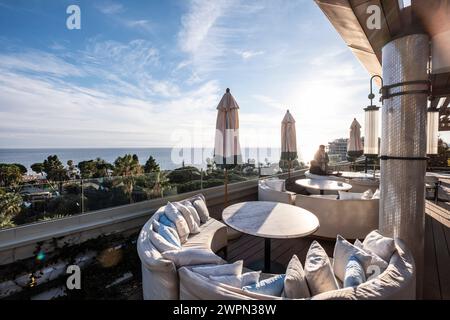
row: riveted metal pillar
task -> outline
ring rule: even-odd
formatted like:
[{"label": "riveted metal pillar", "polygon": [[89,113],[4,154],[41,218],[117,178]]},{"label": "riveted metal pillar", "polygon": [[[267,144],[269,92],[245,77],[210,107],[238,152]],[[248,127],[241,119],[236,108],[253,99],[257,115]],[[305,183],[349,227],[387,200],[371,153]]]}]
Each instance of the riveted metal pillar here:
[{"label": "riveted metal pillar", "polygon": [[424,226],[425,222],[424,209],[424,181],[426,166],[426,128],[427,118],[428,64],[430,51],[429,46],[429,37],[424,34],[413,34],[396,39],[385,45],[382,51],[383,74],[384,86],[389,90],[382,92],[385,98],[382,110],[381,167],[381,179],[380,188],[381,194],[379,218],[380,230],[385,236],[398,237],[405,241],[412,252],[415,260],[417,273],[416,294],[419,299],[422,294],[423,263],[424,251]]}]

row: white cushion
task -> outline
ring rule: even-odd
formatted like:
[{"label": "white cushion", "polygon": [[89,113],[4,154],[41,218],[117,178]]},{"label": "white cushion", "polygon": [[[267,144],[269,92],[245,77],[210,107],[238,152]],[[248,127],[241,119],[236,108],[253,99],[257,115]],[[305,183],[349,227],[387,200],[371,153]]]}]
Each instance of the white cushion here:
[{"label": "white cushion", "polygon": [[187,223],[182,214],[175,206],[175,205],[170,202],[168,202],[166,206],[164,211],[168,219],[172,221],[175,225],[181,242],[182,243],[186,242],[187,239],[190,231]]},{"label": "white cushion", "polygon": [[358,286],[366,281],[366,278],[364,268],[362,264],[356,256],[352,255],[350,257],[346,266],[344,279],[343,284],[343,288],[350,287],[354,287]]},{"label": "white cushion", "polygon": [[189,231],[192,234],[196,234],[200,232],[199,224],[195,221],[194,217],[189,208],[178,202],[175,202],[174,205],[182,215],[188,225]]},{"label": "white cushion", "polygon": [[159,223],[158,221],[154,220],[152,224],[153,228],[153,230],[163,237],[164,239],[180,248],[181,250],[181,242],[178,235],[177,231],[173,228]]},{"label": "white cushion", "polygon": [[282,294],[284,286],[285,274],[280,274],[267,279],[261,281],[251,285],[244,286],[242,290],[271,296],[276,296],[280,297]]},{"label": "white cushion", "polygon": [[363,249],[363,245],[361,241],[358,239],[355,240],[353,245],[358,248]]},{"label": "white cushion", "polygon": [[363,193],[354,193],[350,192],[338,191],[339,195],[339,199],[342,200],[361,200],[363,195]]},{"label": "white cushion", "polygon": [[214,281],[228,285],[233,287],[240,288],[257,283],[259,279],[261,272],[262,271],[254,271],[250,272],[244,273],[240,275],[236,275],[214,276],[210,276],[209,278]]},{"label": "white cushion", "polygon": [[302,265],[300,261],[296,255],[293,255],[287,267],[286,274],[284,281],[284,288],[282,296],[288,298],[292,299],[305,298],[310,297],[310,294],[307,282],[306,283],[305,273]]},{"label": "white cushion", "polygon": [[373,197],[373,193],[371,189],[366,190],[363,194],[362,193],[361,199],[366,200],[371,200]]},{"label": "white cushion", "polygon": [[197,212],[200,218],[202,224],[208,221],[209,217],[209,212],[205,202],[201,199],[197,199],[193,201],[193,205]]},{"label": "white cushion", "polygon": [[206,277],[212,276],[216,276],[233,275],[237,276],[242,274],[243,264],[243,260],[239,260],[234,263],[230,264],[207,266],[196,267],[192,268],[193,271],[202,275]]},{"label": "white cushion", "polygon": [[367,235],[363,242],[363,246],[364,250],[367,250],[377,255],[385,261],[389,262],[391,257],[395,250],[395,243],[394,239],[381,235],[378,230],[374,230]]},{"label": "white cushion", "polygon": [[365,269],[366,277],[369,279],[375,277],[383,272],[388,267],[388,263],[382,259],[377,255],[368,250],[363,248],[363,244],[359,239],[355,239],[354,246],[361,249],[365,251],[366,253],[371,255],[372,259],[369,266]]},{"label": "white cushion", "polygon": [[367,268],[370,264],[372,260],[371,255],[367,253],[363,250],[353,245],[343,238],[342,236],[338,235],[336,241],[333,257],[333,270],[335,275],[339,280],[344,281],[345,275],[346,267],[351,256],[355,256],[360,262],[364,266],[364,270],[367,270]]},{"label": "white cushion", "polygon": [[200,226],[201,222],[200,218],[197,211],[190,201],[186,200],[181,202],[183,203],[182,204],[188,208],[191,213],[192,217],[193,217],[196,224]]},{"label": "white cushion", "polygon": [[224,261],[222,259],[209,249],[201,248],[183,248],[180,250],[174,250],[162,252],[162,256],[166,259],[171,260],[178,267],[193,265],[206,264],[220,264]]},{"label": "white cushion", "polygon": [[319,294],[323,292],[339,289],[339,287],[335,277],[333,271],[330,261],[324,249],[320,245],[317,241],[313,241],[309,249],[306,257],[304,269],[306,278],[310,292],[312,296]]},{"label": "white cushion", "polygon": [[148,230],[148,234],[150,241],[157,250],[161,253],[166,251],[179,250],[180,250],[180,248],[166,240],[163,236],[152,230]]},{"label": "white cushion", "polygon": [[379,189],[376,189],[375,193],[373,194],[372,199],[380,199],[380,196],[381,194]]},{"label": "white cushion", "polygon": [[285,181],[280,179],[267,179],[266,181],[265,179],[265,184],[270,188],[277,191],[282,192],[284,192],[285,188]]}]

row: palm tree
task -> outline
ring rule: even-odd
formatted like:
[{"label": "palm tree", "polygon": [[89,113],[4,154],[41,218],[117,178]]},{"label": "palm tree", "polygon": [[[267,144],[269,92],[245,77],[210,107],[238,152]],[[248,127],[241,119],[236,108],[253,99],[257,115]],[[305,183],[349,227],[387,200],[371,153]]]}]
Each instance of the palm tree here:
[{"label": "palm tree", "polygon": [[114,163],[114,176],[122,176],[125,187],[125,192],[129,195],[130,203],[133,202],[132,198],[133,186],[134,182],[133,177],[134,175],[138,175],[142,173],[142,167],[139,163],[138,157],[134,154],[135,155],[126,154],[125,156],[117,158]]},{"label": "palm tree", "polygon": [[22,198],[19,194],[15,193],[4,193],[0,195],[0,228],[9,227],[14,225],[12,219],[21,211],[22,207],[22,202],[23,204]]},{"label": "palm tree", "polygon": [[157,172],[155,178],[155,184],[152,190],[152,194],[154,195],[162,198],[164,195],[164,190],[170,185],[168,177],[167,179],[167,174],[163,172]]}]

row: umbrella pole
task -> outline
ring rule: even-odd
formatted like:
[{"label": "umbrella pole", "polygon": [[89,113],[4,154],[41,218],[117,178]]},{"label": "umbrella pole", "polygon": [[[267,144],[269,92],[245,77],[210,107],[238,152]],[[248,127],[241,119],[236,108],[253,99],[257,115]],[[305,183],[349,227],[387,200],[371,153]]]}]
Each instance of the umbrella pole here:
[{"label": "umbrella pole", "polygon": [[288,179],[290,179],[291,175],[291,160],[289,160],[288,163]]},{"label": "umbrella pole", "polygon": [[228,174],[227,169],[225,166],[224,173],[224,197],[225,195],[224,207],[225,209],[228,205]]}]

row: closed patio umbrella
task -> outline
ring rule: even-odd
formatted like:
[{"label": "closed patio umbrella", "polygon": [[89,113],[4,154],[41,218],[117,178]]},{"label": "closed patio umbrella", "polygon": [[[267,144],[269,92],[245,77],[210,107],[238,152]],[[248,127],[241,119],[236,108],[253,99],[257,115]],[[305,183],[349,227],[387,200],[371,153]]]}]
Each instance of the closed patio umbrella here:
[{"label": "closed patio umbrella", "polygon": [[290,174],[292,162],[294,160],[297,158],[297,151],[296,134],[295,121],[288,109],[281,123],[281,160],[288,162],[288,178],[290,178]]},{"label": "closed patio umbrella", "polygon": [[347,153],[350,161],[354,161],[359,157],[363,155],[363,145],[361,139],[361,126],[355,117],[350,127],[350,135],[347,146]]},{"label": "closed patio umbrella", "polygon": [[242,162],[242,158],[239,140],[239,117],[238,112],[239,106],[234,98],[231,94],[228,87],[217,107],[218,112],[217,115],[214,154],[214,159],[217,166],[224,169],[225,205],[227,207],[228,199],[228,169]]}]

